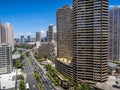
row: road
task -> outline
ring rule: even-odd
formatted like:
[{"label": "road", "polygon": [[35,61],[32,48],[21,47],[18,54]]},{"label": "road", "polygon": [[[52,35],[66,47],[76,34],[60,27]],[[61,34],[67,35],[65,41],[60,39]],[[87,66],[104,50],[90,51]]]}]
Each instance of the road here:
[{"label": "road", "polygon": [[35,68],[39,73],[41,77],[41,82],[44,88],[44,90],[56,90],[56,89],[53,85],[51,81],[43,71],[40,66],[40,65],[36,60],[32,54],[31,55],[30,57],[35,67]]},{"label": "road", "polygon": [[25,66],[24,70],[27,76],[26,77],[26,83],[29,83],[29,90],[39,90],[39,88],[37,84],[37,82],[34,77],[34,72],[32,66],[31,66],[29,61],[27,57],[25,55],[25,59],[24,62]]}]

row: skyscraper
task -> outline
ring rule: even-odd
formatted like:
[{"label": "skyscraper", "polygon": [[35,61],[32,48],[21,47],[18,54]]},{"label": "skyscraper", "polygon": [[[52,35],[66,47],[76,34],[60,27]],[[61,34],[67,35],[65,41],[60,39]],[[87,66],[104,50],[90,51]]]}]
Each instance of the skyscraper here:
[{"label": "skyscraper", "polygon": [[10,44],[9,45],[2,43],[4,44],[0,44],[0,74],[9,73],[12,71],[12,48]]},{"label": "skyscraper", "polygon": [[73,32],[72,27],[72,7],[67,5],[57,10],[57,54],[58,58],[72,57],[72,51],[73,49],[72,42],[73,35],[72,30]]},{"label": "skyscraper", "polygon": [[120,7],[113,7],[109,12],[109,59],[114,60],[115,60],[119,61],[120,59]]},{"label": "skyscraper", "polygon": [[46,40],[48,43],[49,39],[49,31],[46,31]]},{"label": "skyscraper", "polygon": [[25,39],[23,35],[21,37],[21,42],[24,43],[25,41]]},{"label": "skyscraper", "polygon": [[7,42],[6,38],[6,34],[7,36],[6,30],[3,24],[0,23],[0,45],[2,43],[6,43]]},{"label": "skyscraper", "polygon": [[30,42],[31,40],[31,36],[29,34],[27,37],[27,42]]},{"label": "skyscraper", "polygon": [[57,32],[54,32],[54,39],[57,43]]},{"label": "skyscraper", "polygon": [[82,82],[86,82],[90,84],[94,84],[97,82],[105,82],[107,79],[107,71],[108,53],[108,0],[73,0],[73,79],[74,81],[79,83]]},{"label": "skyscraper", "polygon": [[12,47],[12,51],[14,48],[14,44],[13,31],[13,26],[9,23],[7,23],[4,25],[0,23],[0,44],[3,43],[7,43],[11,45]]},{"label": "skyscraper", "polygon": [[40,32],[36,32],[36,43],[37,41],[41,42],[41,33]]},{"label": "skyscraper", "polygon": [[48,41],[50,42],[54,39],[54,35],[53,31],[54,33],[53,27],[54,29],[54,25],[50,24],[52,25],[49,25],[48,30]]},{"label": "skyscraper", "polygon": [[14,42],[13,31],[13,27],[10,23],[6,23],[5,25],[6,35],[6,43],[10,44],[12,47],[12,51],[14,48]]}]

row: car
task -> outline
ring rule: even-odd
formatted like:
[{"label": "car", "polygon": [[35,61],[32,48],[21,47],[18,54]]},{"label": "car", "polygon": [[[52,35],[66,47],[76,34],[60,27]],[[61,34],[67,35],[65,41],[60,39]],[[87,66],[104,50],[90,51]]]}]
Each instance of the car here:
[{"label": "car", "polygon": [[118,85],[114,85],[111,87],[119,88],[120,90],[120,86]]},{"label": "car", "polygon": [[51,88],[51,84],[49,87]]},{"label": "car", "polygon": [[35,85],[33,85],[33,88],[35,88]]}]

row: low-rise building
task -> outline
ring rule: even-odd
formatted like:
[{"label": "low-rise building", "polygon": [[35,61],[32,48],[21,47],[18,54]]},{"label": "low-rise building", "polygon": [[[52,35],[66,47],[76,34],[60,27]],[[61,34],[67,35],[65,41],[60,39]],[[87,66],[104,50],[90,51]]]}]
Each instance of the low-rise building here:
[{"label": "low-rise building", "polygon": [[73,77],[73,72],[72,63],[70,59],[66,58],[57,58],[57,60],[55,62],[55,66],[58,71],[67,77],[72,79]]},{"label": "low-rise building", "polygon": [[50,45],[49,42],[44,42],[46,43],[41,43],[41,46],[39,48],[39,54],[42,54],[49,53],[49,49]]},{"label": "low-rise building", "polygon": [[[20,69],[16,70],[15,71],[8,74],[4,74],[0,75],[0,90],[17,90],[15,89],[16,79],[16,74],[18,76],[22,75],[22,73]],[[17,82],[17,84],[18,84],[18,83]]]}]

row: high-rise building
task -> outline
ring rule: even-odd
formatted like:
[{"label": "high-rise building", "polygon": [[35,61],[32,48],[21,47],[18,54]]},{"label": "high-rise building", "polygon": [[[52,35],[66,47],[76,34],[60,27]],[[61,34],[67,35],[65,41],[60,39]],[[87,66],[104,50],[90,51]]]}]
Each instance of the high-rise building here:
[{"label": "high-rise building", "polygon": [[50,43],[50,55],[52,58],[56,58],[57,56],[57,44],[53,39]]},{"label": "high-rise building", "polygon": [[73,35],[72,31],[73,33],[72,26],[72,7],[67,5],[57,10],[57,57],[59,58],[72,57],[72,52],[73,48],[72,44],[73,42],[72,41]]},{"label": "high-rise building", "polygon": [[54,39],[57,43],[57,32],[54,32]]},{"label": "high-rise building", "polygon": [[6,43],[10,44],[12,47],[12,51],[14,48],[14,42],[13,31],[13,27],[10,23],[6,23],[5,25],[6,35]]},{"label": "high-rise building", "polygon": [[41,33],[40,32],[36,32],[36,43],[37,41],[41,42]]},{"label": "high-rise building", "polygon": [[27,42],[31,42],[31,36],[27,36]]},{"label": "high-rise building", "polygon": [[90,84],[94,84],[97,82],[104,82],[107,80],[108,76],[107,72],[108,72],[107,68],[108,58],[108,0],[73,0],[73,79],[74,81],[79,83],[82,82],[86,82]]},{"label": "high-rise building", "polygon": [[51,24],[48,28],[48,42],[51,42],[54,38],[54,33],[53,35],[54,29],[53,31],[54,25]]},{"label": "high-rise building", "polygon": [[21,37],[21,42],[24,43],[25,41],[25,39],[23,35]]},{"label": "high-rise building", "polygon": [[12,70],[12,49],[11,45],[9,45],[2,43],[4,44],[0,44],[0,74],[10,73]]},{"label": "high-rise building", "polygon": [[0,23],[0,44],[3,43],[7,43],[11,45],[12,47],[12,51],[14,48],[14,44],[13,31],[13,26],[9,23],[7,23],[4,25]]},{"label": "high-rise building", "polygon": [[4,25],[0,23],[0,45],[2,43],[6,43],[7,39],[6,41],[6,31]]},{"label": "high-rise building", "polygon": [[49,39],[49,31],[46,31],[46,40],[48,43]]},{"label": "high-rise building", "polygon": [[36,42],[36,38],[32,38],[32,40],[31,38],[32,42]]},{"label": "high-rise building", "polygon": [[109,12],[109,59],[114,60],[115,60],[119,61],[120,59],[120,7],[113,7]]}]

